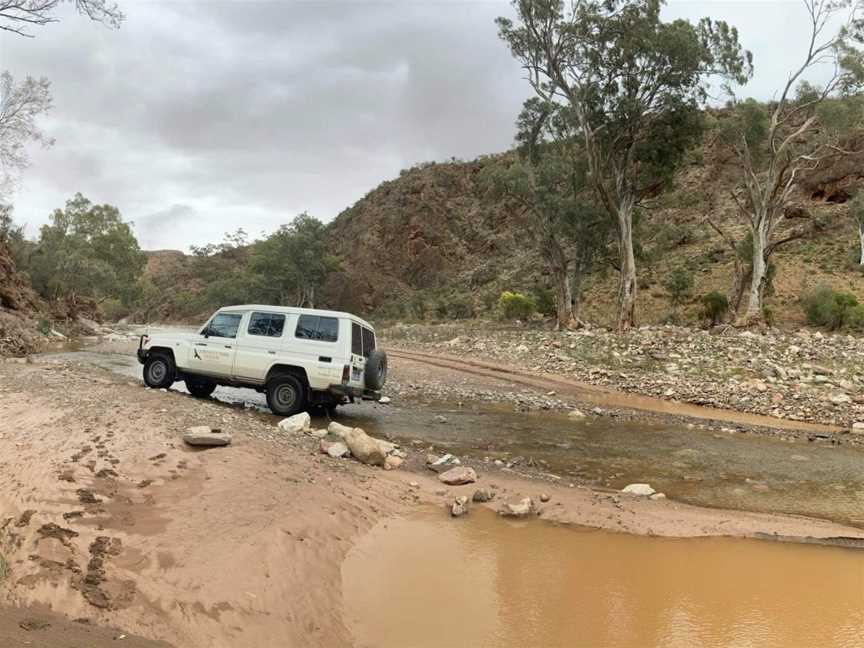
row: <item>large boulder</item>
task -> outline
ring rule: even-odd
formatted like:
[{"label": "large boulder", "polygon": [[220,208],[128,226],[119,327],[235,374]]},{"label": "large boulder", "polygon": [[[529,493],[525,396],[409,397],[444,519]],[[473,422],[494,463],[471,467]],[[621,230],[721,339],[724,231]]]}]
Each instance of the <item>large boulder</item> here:
[{"label": "large boulder", "polygon": [[371,465],[383,466],[387,455],[382,448],[377,439],[369,436],[361,428],[350,428],[342,437],[353,456],[364,464]]},{"label": "large boulder", "polygon": [[[384,465],[384,457],[396,452],[398,446],[391,442],[374,438],[368,435],[360,428],[352,428],[335,422],[331,422],[327,429],[329,433],[343,439],[351,450],[353,455],[365,463],[370,463],[373,465]],[[355,453],[350,440],[352,437],[359,450],[365,455],[370,454],[362,448],[372,443],[377,444],[378,450],[375,456],[380,454],[382,458],[380,462],[376,459],[372,462],[364,460]]]},{"label": "large boulder", "polygon": [[188,428],[183,437],[184,442],[193,446],[213,447],[214,446],[225,446],[231,444],[232,438],[230,434],[224,433],[217,429],[212,429],[208,426],[195,426]]},{"label": "large boulder", "polygon": [[476,472],[473,468],[462,466],[457,466],[439,475],[439,480],[448,485],[462,485],[476,482],[477,478]]},{"label": "large boulder", "polygon": [[311,431],[311,416],[306,412],[302,412],[286,418],[279,422],[278,426],[281,431],[288,433],[298,433]]}]

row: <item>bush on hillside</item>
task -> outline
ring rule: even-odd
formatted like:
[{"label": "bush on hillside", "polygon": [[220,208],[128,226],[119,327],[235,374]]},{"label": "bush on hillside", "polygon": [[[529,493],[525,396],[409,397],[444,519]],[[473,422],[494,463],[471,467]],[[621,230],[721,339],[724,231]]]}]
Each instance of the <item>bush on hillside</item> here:
[{"label": "bush on hillside", "polygon": [[861,326],[864,321],[864,311],[853,294],[846,292],[835,291],[827,286],[820,286],[803,296],[801,301],[808,323],[834,330]]},{"label": "bush on hillside", "polygon": [[555,316],[557,313],[556,299],[552,290],[542,287],[537,287],[534,292],[534,298],[537,311],[542,315],[548,317]]},{"label": "bush on hillside", "polygon": [[712,327],[718,325],[729,310],[729,303],[727,297],[723,294],[717,291],[713,291],[702,296],[700,299],[702,306],[702,316],[707,319]]},{"label": "bush on hillside", "polygon": [[534,299],[521,293],[508,291],[504,291],[500,296],[498,300],[498,309],[502,318],[512,320],[524,320],[529,318],[536,312],[536,304]]}]

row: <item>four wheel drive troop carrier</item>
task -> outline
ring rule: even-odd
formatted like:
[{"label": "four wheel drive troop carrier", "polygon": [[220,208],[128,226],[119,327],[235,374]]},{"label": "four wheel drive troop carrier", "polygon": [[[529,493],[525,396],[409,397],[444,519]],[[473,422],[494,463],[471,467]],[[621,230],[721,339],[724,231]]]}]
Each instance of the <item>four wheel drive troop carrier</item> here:
[{"label": "four wheel drive troop carrier", "polygon": [[168,330],[141,336],[137,355],[143,366],[143,380],[150,388],[167,388],[177,381],[183,380],[193,396],[207,397],[220,385],[251,388],[266,394],[268,405],[275,414],[289,416],[316,405],[331,408],[355,399],[378,400],[387,377],[387,356],[377,348],[374,329],[367,321],[348,313],[313,309],[259,305],[240,305],[221,308],[195,334]]}]

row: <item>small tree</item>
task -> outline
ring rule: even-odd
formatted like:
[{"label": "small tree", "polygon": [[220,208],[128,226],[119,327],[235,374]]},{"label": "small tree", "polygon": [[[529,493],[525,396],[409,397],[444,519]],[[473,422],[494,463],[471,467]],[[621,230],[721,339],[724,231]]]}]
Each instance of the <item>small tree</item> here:
[{"label": "small tree", "polygon": [[618,327],[622,331],[634,325],[637,282],[633,232],[634,209],[670,179],[686,151],[700,139],[702,123],[699,109],[707,96],[707,77],[718,74],[744,84],[751,74],[751,55],[740,48],[737,31],[724,23],[704,18],[695,26],[684,20],[663,23],[660,16],[663,0],[514,0],[518,21],[498,17],[499,32],[525,70],[534,91],[545,102],[567,106],[572,112],[587,161],[589,181],[600,204],[617,230],[620,273]]},{"label": "small tree", "polygon": [[849,214],[857,227],[859,242],[859,259],[858,264],[864,267],[864,192],[858,192],[848,204]]},{"label": "small tree", "polygon": [[693,283],[693,277],[691,273],[682,268],[676,268],[669,276],[664,283],[673,311],[673,315],[677,317],[677,312],[680,305],[690,297],[692,293]]},{"label": "small tree", "polygon": [[[752,100],[738,104],[735,134],[731,139],[741,167],[741,188],[734,194],[739,210],[752,235],[752,260],[748,304],[741,323],[757,322],[763,318],[763,300],[771,251],[776,248],[778,228],[796,188],[799,175],[805,170],[818,164],[820,159],[843,152],[838,146],[836,129],[820,128],[820,108],[829,98],[855,91],[864,79],[864,59],[861,52],[853,47],[852,42],[861,42],[863,24],[856,16],[857,1],[849,0],[802,0],[809,18],[809,32],[800,65],[789,75],[776,101],[766,107]],[[821,89],[802,82],[807,73],[827,63],[833,64],[834,74]],[[825,36],[839,17],[843,23],[837,31]]]},{"label": "small tree", "polygon": [[498,308],[501,315],[504,319],[515,320],[528,320],[536,311],[536,305],[533,298],[518,292],[504,291],[500,296],[498,302]]},{"label": "small tree", "polygon": [[702,296],[701,300],[702,306],[702,314],[709,322],[711,327],[717,326],[729,310],[729,302],[726,296],[716,290]]}]

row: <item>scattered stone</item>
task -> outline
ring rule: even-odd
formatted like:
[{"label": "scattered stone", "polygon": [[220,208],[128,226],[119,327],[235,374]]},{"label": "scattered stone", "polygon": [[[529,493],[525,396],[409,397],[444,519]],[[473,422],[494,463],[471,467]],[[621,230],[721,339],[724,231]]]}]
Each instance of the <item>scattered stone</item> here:
[{"label": "scattered stone", "polygon": [[427,456],[427,467],[435,472],[440,473],[445,471],[454,466],[457,466],[461,464],[460,460],[452,454],[445,454],[444,456],[438,457],[434,455]]},{"label": "scattered stone", "polygon": [[391,470],[398,469],[403,464],[403,459],[397,456],[393,455],[388,455],[385,459],[384,466],[385,470]]},{"label": "scattered stone", "polygon": [[586,416],[580,409],[574,409],[568,412],[568,417],[574,419],[580,420],[586,418]]},{"label": "scattered stone", "polygon": [[830,402],[836,405],[847,404],[852,402],[852,398],[848,394],[842,393],[837,393],[830,396]]},{"label": "scattered stone", "polygon": [[337,436],[344,439],[345,434],[354,428],[343,425],[334,421],[329,424],[327,430],[328,432]]},{"label": "scattered stone", "polygon": [[232,441],[232,436],[226,433],[222,433],[220,429],[212,429],[208,426],[194,426],[187,429],[187,431],[183,436],[183,441],[189,445],[209,447],[218,446],[228,446]]},{"label": "scattered stone", "polygon": [[599,416],[601,416],[605,413],[603,409],[599,407],[596,407],[591,410],[592,414]]},{"label": "scattered stone", "polygon": [[854,422],[851,427],[851,432],[854,434],[864,434],[864,422]]},{"label": "scattered stone", "polygon": [[657,492],[648,484],[640,483],[635,483],[626,486],[621,492],[638,496],[649,497]]},{"label": "scattered stone", "polygon": [[288,433],[294,433],[307,432],[311,430],[311,416],[306,412],[302,412],[286,418],[279,422],[278,426],[281,431]]},{"label": "scattered stone", "polygon": [[409,481],[409,487],[416,489],[420,487],[419,483],[415,481],[411,481],[410,483]]},{"label": "scattered stone", "polygon": [[498,514],[505,517],[528,517],[536,512],[535,506],[533,501],[529,496],[521,499],[518,503],[504,502],[498,511]]},{"label": "scattered stone", "polygon": [[322,454],[326,454],[334,458],[341,458],[349,455],[350,451],[347,445],[342,441],[329,441],[321,438],[319,446]]},{"label": "scattered stone", "polygon": [[449,421],[448,420],[445,416],[441,415],[436,415],[433,419],[435,423],[441,424],[445,424]]},{"label": "scattered stone", "polygon": [[391,402],[391,398],[386,396],[382,396],[379,400],[378,402],[381,404],[390,404]]},{"label": "scattered stone", "polygon": [[476,472],[473,468],[461,466],[457,466],[439,475],[439,480],[448,485],[462,485],[476,482],[477,478]]},{"label": "scattered stone", "polygon": [[308,434],[316,438],[322,439],[330,433],[325,429],[309,429]]},{"label": "scattered stone", "polygon": [[474,492],[472,497],[472,501],[479,503],[483,503],[491,501],[494,498],[495,494],[493,491],[486,489],[479,489]]},{"label": "scattered stone", "polygon": [[452,517],[460,517],[468,513],[468,500],[467,496],[460,496],[455,499],[451,506],[450,512]]},{"label": "scattered stone", "polygon": [[665,494],[661,492],[662,493],[655,493],[651,495],[650,494],[650,499],[653,500],[661,500],[666,499],[666,495]]},{"label": "scattered stone", "polygon": [[550,496],[546,493],[542,493],[539,497],[540,501],[544,503],[548,502],[550,500]]}]

